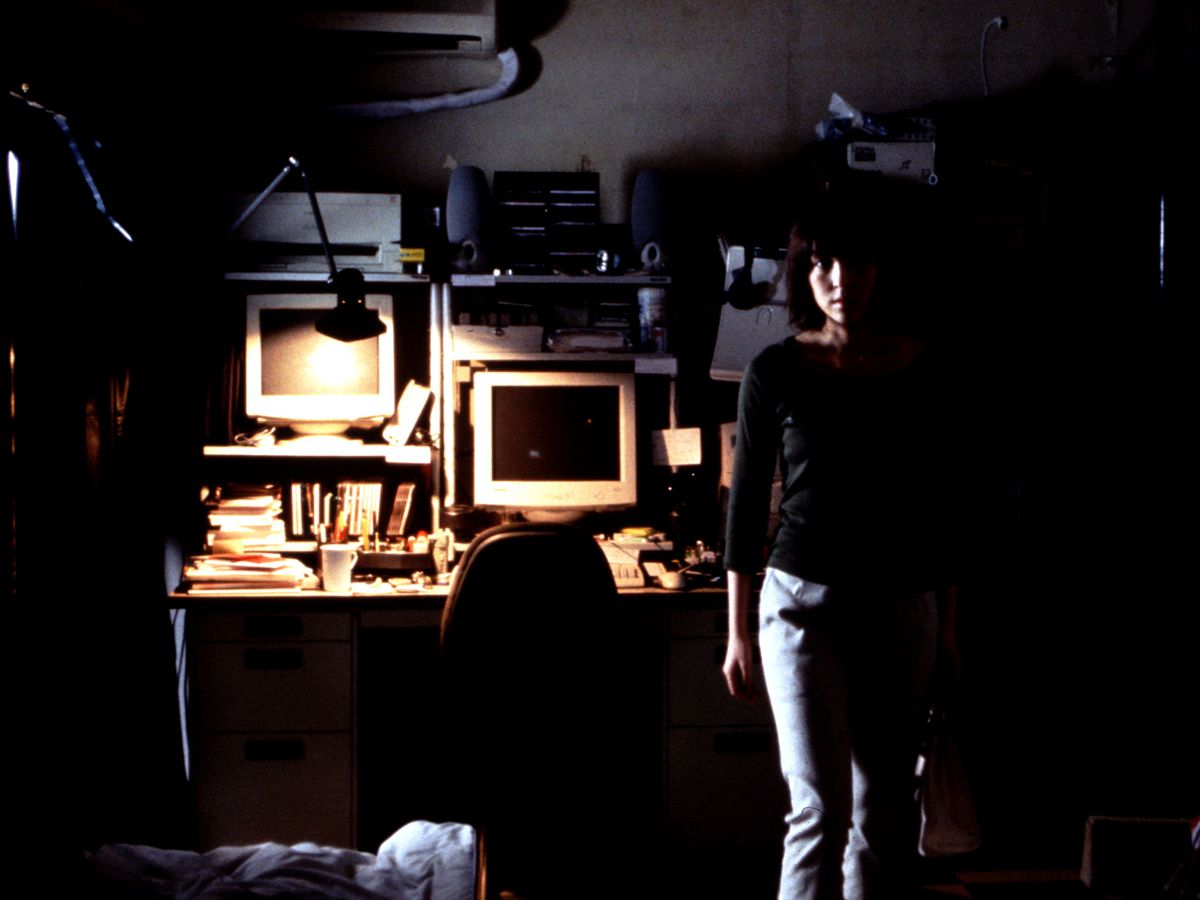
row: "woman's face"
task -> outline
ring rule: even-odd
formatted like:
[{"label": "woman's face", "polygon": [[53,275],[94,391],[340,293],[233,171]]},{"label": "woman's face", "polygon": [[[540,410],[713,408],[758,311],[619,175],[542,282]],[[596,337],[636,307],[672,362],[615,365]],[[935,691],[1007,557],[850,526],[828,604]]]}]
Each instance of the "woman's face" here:
[{"label": "woman's face", "polygon": [[817,306],[831,322],[845,326],[861,321],[866,315],[868,304],[875,287],[877,268],[876,263],[866,260],[849,260],[844,257],[813,254],[808,279]]}]

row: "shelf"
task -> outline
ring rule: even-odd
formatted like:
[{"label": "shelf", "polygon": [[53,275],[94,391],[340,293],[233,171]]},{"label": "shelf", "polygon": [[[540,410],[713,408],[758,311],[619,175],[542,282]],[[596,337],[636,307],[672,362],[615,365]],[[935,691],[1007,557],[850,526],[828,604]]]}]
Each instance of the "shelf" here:
[{"label": "shelf", "polygon": [[383,444],[357,444],[351,443],[341,446],[320,442],[311,445],[297,444],[292,446],[285,442],[266,447],[234,445],[209,445],[202,448],[205,457],[233,457],[267,459],[276,458],[367,458],[380,459],[389,464],[428,465],[432,460],[432,449],[428,446],[394,446]]},{"label": "shelf", "polygon": [[602,351],[561,352],[537,351],[459,351],[451,354],[451,360],[458,362],[474,361],[483,362],[532,362],[568,365],[579,363],[609,363],[632,362],[635,374],[662,375],[675,376],[677,372],[677,361],[673,354],[644,354]]},{"label": "shelf", "polygon": [[[671,284],[671,276],[642,273],[634,273],[619,275],[537,275],[473,274],[457,273],[450,276],[450,285],[458,287],[493,287],[499,285],[549,285],[592,286],[666,286]],[[328,274],[323,272],[281,271],[226,272],[223,277],[228,281],[298,283],[328,284]],[[405,285],[430,284],[432,280],[428,274],[413,275],[400,273],[365,272],[364,279],[368,284],[388,284]]]},{"label": "shelf", "polygon": [[[303,283],[329,285],[329,273],[321,272],[273,271],[260,271],[256,272],[226,272],[223,277],[228,281]],[[365,283],[381,285],[406,285],[429,284],[431,280],[429,275],[411,275],[399,273],[386,273],[366,272],[364,276]]]},{"label": "shelf", "polygon": [[491,287],[510,284],[518,285],[623,286],[656,286],[669,285],[672,278],[668,275],[655,275],[642,272],[619,275],[542,275],[452,274],[450,284],[456,287]]}]

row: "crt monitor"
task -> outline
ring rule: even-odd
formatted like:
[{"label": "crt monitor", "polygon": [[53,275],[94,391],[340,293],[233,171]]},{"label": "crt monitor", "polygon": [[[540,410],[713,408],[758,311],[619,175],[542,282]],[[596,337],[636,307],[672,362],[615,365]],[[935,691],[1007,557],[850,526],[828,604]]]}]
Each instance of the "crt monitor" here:
[{"label": "crt monitor", "polygon": [[267,294],[247,296],[245,358],[247,417],[265,424],[287,426],[299,435],[339,435],[352,428],[376,427],[394,413],[396,403],[393,304],[392,296],[368,294],[365,299],[368,308],[376,311],[387,329],[381,336],[346,343],[320,334],[315,327],[317,320],[336,305],[336,296],[329,294]]},{"label": "crt monitor", "polygon": [[626,373],[549,371],[486,371],[474,375],[474,505],[518,510],[531,519],[571,521],[587,512],[627,508],[637,504],[636,451],[636,419],[634,375]]}]

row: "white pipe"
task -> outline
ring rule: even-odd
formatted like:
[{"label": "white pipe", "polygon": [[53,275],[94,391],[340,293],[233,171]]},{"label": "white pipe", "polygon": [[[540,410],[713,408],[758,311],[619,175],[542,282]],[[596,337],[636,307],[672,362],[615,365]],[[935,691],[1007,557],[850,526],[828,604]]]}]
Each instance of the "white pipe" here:
[{"label": "white pipe", "polygon": [[984,27],[981,36],[979,57],[983,87],[983,96],[989,96],[989,87],[986,63],[986,49],[988,34],[992,26],[1002,31],[1008,27],[1008,19],[1003,16],[997,16],[987,22]]},{"label": "white pipe", "polygon": [[498,54],[501,70],[498,79],[489,86],[427,97],[345,104],[329,107],[328,111],[338,116],[362,118],[393,118],[422,113],[473,106],[497,100],[509,94],[517,83],[520,73],[519,57],[515,49],[509,48]]}]

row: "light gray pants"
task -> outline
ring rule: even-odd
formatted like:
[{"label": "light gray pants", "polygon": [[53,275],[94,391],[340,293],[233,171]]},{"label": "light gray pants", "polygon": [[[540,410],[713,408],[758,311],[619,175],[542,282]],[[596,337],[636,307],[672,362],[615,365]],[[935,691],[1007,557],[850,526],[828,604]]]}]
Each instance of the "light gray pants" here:
[{"label": "light gray pants", "polygon": [[768,568],[760,597],[760,643],[765,679],[779,739],[782,770],[790,791],[779,900],[893,900],[901,895],[916,845],[913,771],[936,653],[938,615],[935,593],[886,593],[823,586]]}]

